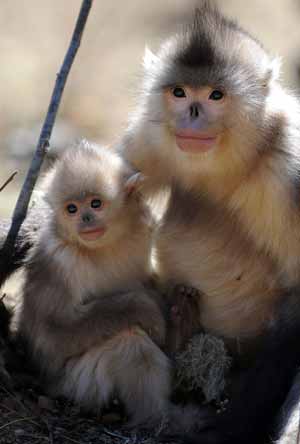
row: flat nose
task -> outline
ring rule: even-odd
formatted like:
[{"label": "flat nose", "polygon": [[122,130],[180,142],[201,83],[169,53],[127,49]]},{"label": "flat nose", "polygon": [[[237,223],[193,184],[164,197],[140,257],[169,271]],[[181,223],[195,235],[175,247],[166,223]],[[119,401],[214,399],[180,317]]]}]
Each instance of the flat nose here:
[{"label": "flat nose", "polygon": [[83,213],[82,216],[82,221],[86,223],[88,223],[92,221],[93,220],[93,216],[89,213]]},{"label": "flat nose", "polygon": [[193,103],[190,105],[189,114],[190,112],[190,117],[193,119],[195,119],[199,117],[200,111],[199,109],[201,105],[198,103]]}]

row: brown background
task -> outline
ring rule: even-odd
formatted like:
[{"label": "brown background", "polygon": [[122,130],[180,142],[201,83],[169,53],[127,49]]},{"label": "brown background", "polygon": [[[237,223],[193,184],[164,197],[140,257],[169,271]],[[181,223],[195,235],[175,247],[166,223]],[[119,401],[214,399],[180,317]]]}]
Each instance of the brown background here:
[{"label": "brown background", "polygon": [[[63,98],[55,131],[52,140],[53,147],[58,148],[83,135],[101,142],[112,142],[126,124],[128,114],[134,105],[135,92],[141,73],[141,62],[145,44],[155,51],[163,37],[179,29],[181,23],[188,20],[197,4],[196,0],[95,0],[81,46],[70,75]],[[38,137],[40,127],[46,111],[56,75],[66,50],[82,0],[2,0],[0,6],[0,132],[1,136],[0,155],[0,185],[15,168],[19,169],[19,177],[0,194],[0,216],[10,216],[16,196]],[[283,78],[285,83],[296,90],[299,84],[298,69],[300,62],[300,3],[296,0],[219,0],[218,3],[223,11],[232,16],[261,40],[270,52],[283,57]]]}]

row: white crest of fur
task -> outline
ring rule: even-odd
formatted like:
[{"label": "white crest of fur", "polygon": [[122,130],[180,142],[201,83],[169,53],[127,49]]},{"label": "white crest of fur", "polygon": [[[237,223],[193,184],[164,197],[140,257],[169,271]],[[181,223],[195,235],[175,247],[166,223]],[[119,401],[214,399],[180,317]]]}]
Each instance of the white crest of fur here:
[{"label": "white crest of fur", "polygon": [[147,71],[152,69],[155,64],[158,63],[159,59],[150,49],[148,46],[145,46],[143,61],[143,65],[145,70]]}]

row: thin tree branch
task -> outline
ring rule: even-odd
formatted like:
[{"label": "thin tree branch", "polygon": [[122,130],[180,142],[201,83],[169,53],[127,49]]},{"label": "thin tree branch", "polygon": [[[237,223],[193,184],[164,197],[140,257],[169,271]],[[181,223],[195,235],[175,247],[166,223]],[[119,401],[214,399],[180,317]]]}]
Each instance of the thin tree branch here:
[{"label": "thin tree branch", "polygon": [[4,183],[0,188],[0,192],[3,191],[3,190],[14,178],[18,172],[19,171],[15,171],[15,172],[11,174],[11,175]]},{"label": "thin tree branch", "polygon": [[31,196],[41,168],[42,163],[49,147],[49,142],[64,88],[70,70],[81,41],[81,39],[85,26],[93,1],[94,0],[83,0],[78,18],[75,27],[70,44],[65,57],[60,71],[57,76],[55,85],[44,123],[41,132],[35,153],[19,196],[13,213],[12,222],[6,239],[0,251],[0,287],[7,277],[6,269],[8,264],[12,259],[17,238],[20,228],[26,217]]}]

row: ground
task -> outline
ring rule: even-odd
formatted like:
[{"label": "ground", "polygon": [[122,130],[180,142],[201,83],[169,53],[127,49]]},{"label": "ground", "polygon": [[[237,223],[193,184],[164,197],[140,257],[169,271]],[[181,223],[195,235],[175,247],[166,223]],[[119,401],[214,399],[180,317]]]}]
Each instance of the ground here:
[{"label": "ground", "polygon": [[114,443],[133,444],[159,444],[159,439],[148,432],[129,431],[118,425],[104,424],[110,420],[109,415],[104,416],[104,422],[99,418],[87,415],[81,412],[79,408],[65,401],[54,400],[40,394],[38,389],[28,384],[22,388],[7,389],[4,384],[0,384],[0,443],[11,444],[43,444],[47,443],[63,444],[67,443],[106,444]]}]

